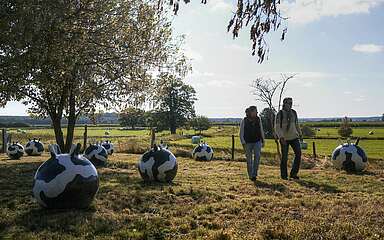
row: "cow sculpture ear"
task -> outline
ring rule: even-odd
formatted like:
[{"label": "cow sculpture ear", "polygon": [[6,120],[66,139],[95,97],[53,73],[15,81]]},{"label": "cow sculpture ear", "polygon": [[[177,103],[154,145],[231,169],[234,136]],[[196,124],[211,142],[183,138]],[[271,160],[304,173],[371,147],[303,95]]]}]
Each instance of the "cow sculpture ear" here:
[{"label": "cow sculpture ear", "polygon": [[76,146],[76,147],[71,154],[72,157],[79,155],[81,147],[81,145],[79,142]]}]

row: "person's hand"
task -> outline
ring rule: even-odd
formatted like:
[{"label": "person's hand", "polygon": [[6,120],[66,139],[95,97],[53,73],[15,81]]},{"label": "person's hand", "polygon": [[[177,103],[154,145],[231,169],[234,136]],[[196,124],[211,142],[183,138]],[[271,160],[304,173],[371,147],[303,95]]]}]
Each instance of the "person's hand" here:
[{"label": "person's hand", "polygon": [[243,143],[242,142],[243,150],[246,151],[246,145],[247,144]]},{"label": "person's hand", "polygon": [[265,146],[265,141],[262,141],[262,145],[261,145],[263,149]]},{"label": "person's hand", "polygon": [[300,142],[303,142],[303,136],[299,136]]},{"label": "person's hand", "polygon": [[284,137],[281,137],[279,140],[282,145],[285,145],[286,143],[286,141]]}]

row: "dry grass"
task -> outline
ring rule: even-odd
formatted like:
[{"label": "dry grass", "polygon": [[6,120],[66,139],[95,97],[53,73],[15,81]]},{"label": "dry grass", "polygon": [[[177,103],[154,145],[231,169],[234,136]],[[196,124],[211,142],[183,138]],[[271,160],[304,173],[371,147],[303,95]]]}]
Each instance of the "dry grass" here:
[{"label": "dry grass", "polygon": [[0,156],[0,239],[384,239],[384,169],[374,163],[363,175],[351,175],[334,170],[318,161],[312,169],[301,170],[301,181],[286,181],[279,179],[279,169],[271,164],[261,166],[259,180],[254,183],[247,179],[245,162],[223,161],[199,162],[186,158],[178,157],[179,169],[173,184],[143,184],[135,167],[140,155],[116,154],[111,157],[108,167],[99,169],[100,181],[100,189],[92,206],[86,210],[50,211],[41,209],[31,196],[32,182],[35,170],[49,156],[30,158],[26,157],[19,161],[7,161],[5,156]]}]

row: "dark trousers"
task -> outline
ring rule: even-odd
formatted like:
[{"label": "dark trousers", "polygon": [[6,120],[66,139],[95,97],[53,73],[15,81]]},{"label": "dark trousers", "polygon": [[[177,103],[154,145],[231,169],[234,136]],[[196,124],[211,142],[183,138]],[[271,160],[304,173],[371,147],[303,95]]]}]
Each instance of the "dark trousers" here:
[{"label": "dark trousers", "polygon": [[294,160],[290,174],[290,176],[297,176],[297,175],[299,171],[301,160],[301,147],[299,139],[296,139],[292,140],[286,141],[286,144],[281,144],[281,146],[282,156],[280,165],[281,175],[282,178],[286,178],[288,177],[287,168],[289,146],[291,146],[294,152],[295,156]]}]

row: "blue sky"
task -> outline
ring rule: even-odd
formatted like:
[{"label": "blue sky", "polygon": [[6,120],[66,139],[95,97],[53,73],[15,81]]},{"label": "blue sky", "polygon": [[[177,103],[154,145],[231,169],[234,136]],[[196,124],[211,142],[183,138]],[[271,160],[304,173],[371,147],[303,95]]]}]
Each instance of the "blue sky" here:
[{"label": "blue sky", "polygon": [[[286,41],[280,42],[280,32],[269,36],[270,51],[269,60],[257,65],[257,58],[250,56],[250,43],[247,29],[241,33],[241,38],[234,40],[225,29],[237,1],[229,0],[209,0],[207,5],[198,4],[200,1],[195,0],[187,6],[182,5],[179,15],[173,18],[175,33],[186,35],[185,52],[192,59],[193,71],[185,81],[195,87],[199,99],[196,105],[196,113],[210,117],[241,117],[246,107],[250,105],[256,105],[260,108],[266,107],[255,101],[256,97],[252,95],[250,85],[258,77],[268,77],[279,80],[280,73],[298,73],[296,77],[289,82],[285,96],[293,96],[296,109],[301,117],[371,116],[384,114],[384,108],[379,104],[384,102],[383,90],[384,86],[384,29],[381,25],[384,21],[384,0],[306,0],[284,1],[284,15],[289,17]],[[0,115],[25,115],[25,107],[18,103],[9,103],[5,109],[0,109]]]}]

